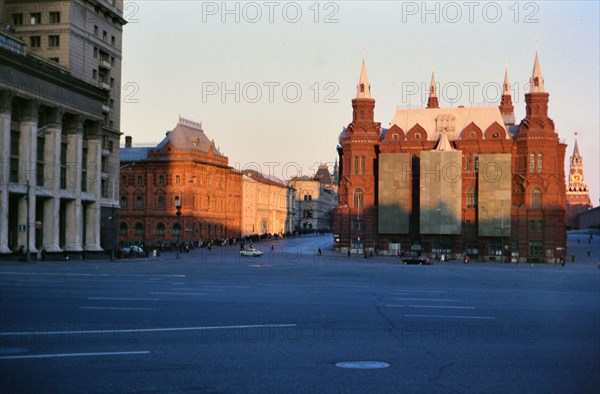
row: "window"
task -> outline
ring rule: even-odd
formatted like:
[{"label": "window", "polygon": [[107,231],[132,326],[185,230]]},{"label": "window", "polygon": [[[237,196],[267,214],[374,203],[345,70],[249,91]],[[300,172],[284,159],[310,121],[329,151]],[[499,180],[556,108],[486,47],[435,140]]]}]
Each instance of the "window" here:
[{"label": "window", "polygon": [[112,55],[110,58],[111,67],[112,66],[116,65],[115,64],[115,59]]},{"label": "window", "polygon": [[179,184],[180,182],[180,177],[178,174],[176,177],[176,184]]},{"label": "window", "polygon": [[537,172],[542,172],[542,155],[540,152],[537,157]]},{"label": "window", "polygon": [[158,196],[157,201],[157,208],[160,209],[164,209],[165,207],[165,200],[164,196]]},{"label": "window", "polygon": [[361,158],[361,174],[365,174],[365,167],[366,159],[363,155]]},{"label": "window", "polygon": [[119,234],[122,235],[126,236],[128,233],[128,228],[127,224],[123,223],[121,223],[119,227]]},{"label": "window", "polygon": [[535,208],[537,209],[541,208],[542,197],[542,193],[541,190],[536,188],[531,193],[531,208]]},{"label": "window", "polygon": [[165,176],[161,175],[159,177],[159,184],[162,185],[164,184],[164,177]]},{"label": "window", "polygon": [[59,63],[59,58],[57,57],[50,57],[47,59],[56,63]]},{"label": "window", "polygon": [[15,26],[22,25],[23,23],[23,14],[21,13],[13,13],[12,16],[12,24]]},{"label": "window", "polygon": [[467,173],[470,173],[472,169],[471,156],[471,154],[467,154],[466,159],[466,169]]},{"label": "window", "polygon": [[124,208],[123,209],[127,208],[127,198],[124,196],[122,196],[120,200],[120,208]]},{"label": "window", "polygon": [[114,46],[116,45],[116,38],[113,34],[111,37],[111,45]]},{"label": "window", "polygon": [[363,191],[360,189],[356,189],[354,192],[354,207],[359,209],[362,208],[363,204]]},{"label": "window", "polygon": [[41,13],[37,12],[39,13],[31,13],[30,16],[30,21],[32,25],[40,24],[41,22]]},{"label": "window", "polygon": [[142,185],[143,181],[142,183],[142,177],[143,176],[139,175],[137,177],[137,185]]},{"label": "window", "polygon": [[465,231],[470,231],[472,226],[471,222],[470,220],[466,220],[465,223]]},{"label": "window", "polygon": [[103,31],[103,41],[107,42],[107,40],[108,36],[107,31]]},{"label": "window", "polygon": [[54,24],[60,23],[60,12],[56,11],[52,11],[50,12],[49,13],[49,23]]},{"label": "window", "polygon": [[467,208],[475,208],[477,205],[477,201],[476,196],[475,189],[469,189],[467,192]]},{"label": "window", "polygon": [[60,45],[60,36],[56,35],[52,35],[48,36],[48,46],[51,47],[59,47]]},{"label": "window", "polygon": [[177,223],[175,223],[173,227],[173,235],[178,236],[180,235],[181,231],[180,225]]},{"label": "window", "polygon": [[30,39],[30,47],[33,48],[39,48],[41,45],[41,37],[39,36],[31,36]]},{"label": "window", "polygon": [[137,236],[143,235],[143,225],[141,223],[137,223],[135,227],[135,235],[139,235]]},{"label": "window", "polygon": [[156,234],[159,236],[164,236],[165,234],[165,228],[164,224],[160,223],[157,226],[156,230]]},{"label": "window", "polygon": [[529,172],[534,172],[535,168],[535,156],[532,152],[529,156]]},{"label": "window", "polygon": [[96,25],[94,25],[94,35],[97,36],[98,36],[99,30],[98,26]]},{"label": "window", "polygon": [[126,181],[126,176],[122,176],[121,179],[121,186],[126,186],[127,182]]},{"label": "window", "polygon": [[534,220],[530,220],[529,223],[529,229],[532,233],[535,229],[535,222]]},{"label": "window", "polygon": [[421,133],[416,133],[415,132],[414,137],[416,140],[420,140],[421,138]]},{"label": "window", "polygon": [[352,222],[352,229],[355,230],[362,230],[362,220],[358,219],[353,219]]},{"label": "window", "polygon": [[138,196],[136,199],[136,208],[138,209],[142,209],[143,207],[143,200],[141,196]]},{"label": "window", "polygon": [[96,58],[94,59],[98,58],[98,49],[99,48],[95,47],[93,49],[93,58]]},{"label": "window", "polygon": [[539,221],[538,222],[538,232],[543,232],[543,221],[541,220]]},{"label": "window", "polygon": [[97,70],[94,69],[93,71],[93,75],[92,76],[93,80],[97,80]]},{"label": "window", "polygon": [[355,156],[354,159],[354,173],[357,174],[359,173],[359,160],[358,156]]},{"label": "window", "polygon": [[543,246],[541,242],[530,242],[529,245],[529,255],[532,256],[542,256],[543,248]]},{"label": "window", "polygon": [[104,198],[108,198],[108,185],[107,181],[103,179],[102,181],[101,179],[101,196]]}]

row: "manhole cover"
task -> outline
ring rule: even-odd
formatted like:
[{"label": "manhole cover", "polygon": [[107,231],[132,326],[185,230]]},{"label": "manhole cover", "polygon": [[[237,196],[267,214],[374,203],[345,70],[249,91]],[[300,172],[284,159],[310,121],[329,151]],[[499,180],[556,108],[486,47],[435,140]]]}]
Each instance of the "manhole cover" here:
[{"label": "manhole cover", "polygon": [[351,369],[382,369],[387,368],[391,365],[389,363],[374,361],[347,361],[343,362],[339,362],[335,364],[337,367]]}]

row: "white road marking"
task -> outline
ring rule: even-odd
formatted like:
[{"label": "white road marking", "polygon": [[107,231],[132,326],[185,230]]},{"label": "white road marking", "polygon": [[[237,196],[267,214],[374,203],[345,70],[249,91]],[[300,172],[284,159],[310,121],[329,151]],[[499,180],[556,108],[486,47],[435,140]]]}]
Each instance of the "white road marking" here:
[{"label": "white road marking", "polygon": [[409,308],[428,308],[447,309],[475,309],[475,307],[469,306],[455,306],[441,305],[437,306],[431,305],[408,305]]},{"label": "white road marking", "polygon": [[128,352],[106,352],[84,353],[75,353],[53,354],[27,355],[5,356],[0,356],[0,360],[17,359],[41,359],[50,358],[73,357],[83,357],[106,356],[125,355],[129,355],[150,354],[150,351],[130,351]]},{"label": "white road marking", "polygon": [[159,299],[153,298],[127,298],[107,297],[87,297],[88,300],[106,300],[127,301],[159,301]]},{"label": "white road marking", "polygon": [[159,295],[193,295],[204,296],[208,294],[206,293],[195,293],[177,292],[150,292],[150,294]]},{"label": "white road marking", "polygon": [[435,318],[446,318],[467,319],[484,319],[488,320],[491,319],[495,319],[495,317],[477,316],[471,316],[449,315],[423,315],[405,314],[404,317],[414,317]]},{"label": "white road marking", "polygon": [[395,298],[395,300],[404,301],[426,301],[445,302],[462,302],[461,300],[447,299],[441,299],[421,298]]},{"label": "white road marking", "polygon": [[127,307],[99,307],[87,306],[83,306],[79,308],[81,309],[100,310],[131,310],[150,311],[154,311],[157,309],[155,308],[147,308]]},{"label": "white road marking", "polygon": [[114,274],[116,275],[108,274],[93,274],[83,273],[43,272],[22,272],[2,271],[1,274],[12,275],[42,276],[71,276],[94,277],[124,277],[147,278],[166,277],[172,277],[183,278],[187,275],[177,274],[152,275],[150,274]]},{"label": "white road marking", "polygon": [[420,293],[448,293],[448,291],[434,291],[430,290],[414,289],[409,289],[405,290],[395,290],[392,292],[397,293],[409,293],[413,292]]},{"label": "white road marking", "polygon": [[278,328],[297,327],[297,324],[288,323],[290,324],[267,324],[245,325],[221,326],[207,326],[185,327],[158,328],[138,329],[119,329],[97,330],[85,330],[73,331],[69,330],[61,331],[51,331],[43,332],[37,331],[15,332],[0,332],[0,337],[9,336],[45,335],[72,335],[79,334],[83,335],[96,334],[131,333],[158,332],[198,331],[233,329],[262,328]]}]

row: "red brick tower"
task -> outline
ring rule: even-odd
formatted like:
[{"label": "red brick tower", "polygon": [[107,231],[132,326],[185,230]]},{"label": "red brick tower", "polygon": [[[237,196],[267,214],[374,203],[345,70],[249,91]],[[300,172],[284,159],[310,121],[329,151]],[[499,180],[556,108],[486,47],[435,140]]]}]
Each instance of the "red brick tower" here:
[{"label": "red brick tower", "polygon": [[536,54],[529,93],[525,94],[526,116],[520,123],[516,141],[517,154],[513,162],[513,221],[516,225],[512,227],[513,250],[517,247],[520,255],[528,255],[530,259],[535,259],[548,261],[565,256],[566,238],[565,225],[566,199],[564,161],[566,145],[560,142],[553,121],[548,116],[548,107],[549,95],[544,88],[544,79],[541,73],[539,58]]},{"label": "red brick tower", "polygon": [[568,189],[566,194],[567,212],[567,225],[572,228],[578,228],[577,215],[581,212],[586,210],[592,208],[588,186],[584,181],[583,168],[583,158],[579,152],[577,137],[577,133],[575,133],[575,143],[573,153],[570,159],[570,168]]},{"label": "red brick tower", "polygon": [[434,74],[433,70],[432,73],[430,87],[429,92],[430,92],[428,100],[427,107],[428,109],[435,108],[439,108],[439,102],[437,96],[437,88],[434,75]]},{"label": "red brick tower", "polygon": [[506,68],[505,75],[503,85],[503,92],[499,108],[504,121],[505,125],[514,125],[515,123],[514,107],[510,90],[510,85],[508,77],[508,71]]},{"label": "red brick tower", "polygon": [[377,151],[381,129],[381,124],[374,121],[374,113],[375,101],[371,96],[370,86],[364,61],[363,61],[355,99],[352,100],[353,118],[351,122],[340,137],[340,150],[339,202],[338,206],[334,211],[334,232],[342,242],[334,245],[342,250],[350,249],[362,253],[364,248],[371,250],[375,246],[377,231],[376,185]]}]

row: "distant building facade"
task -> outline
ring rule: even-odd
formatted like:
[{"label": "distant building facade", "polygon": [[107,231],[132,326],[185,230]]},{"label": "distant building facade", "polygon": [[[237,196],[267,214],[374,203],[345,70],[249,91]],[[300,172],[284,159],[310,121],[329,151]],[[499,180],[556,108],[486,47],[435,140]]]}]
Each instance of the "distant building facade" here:
[{"label": "distant building facade", "polygon": [[584,181],[583,158],[579,152],[578,142],[576,137],[572,156],[570,158],[570,170],[566,195],[567,217],[567,225],[571,228],[579,228],[577,217],[580,213],[592,208],[588,186]]},{"label": "distant building facade", "polygon": [[296,212],[295,219],[295,231],[331,231],[333,228],[333,211],[337,204],[337,186],[335,185],[326,165],[321,165],[314,176],[303,176],[295,177],[289,180],[289,185],[295,189],[295,199],[294,203]]},{"label": "distant building facade", "polygon": [[242,236],[258,236],[266,234],[275,235],[283,235],[294,230],[291,221],[290,203],[294,198],[294,189],[290,188],[285,182],[272,178],[268,178],[256,171],[252,170],[243,170],[242,185],[243,189],[242,196]]},{"label": "distant building facade", "polygon": [[[215,145],[205,134],[200,123],[181,118],[175,128],[155,147],[133,147],[131,137],[126,137],[125,147],[121,149],[121,169],[120,173],[118,241],[120,245],[131,244],[143,244],[147,246],[167,245],[174,246],[178,240],[187,243],[241,237],[242,187],[242,174],[228,165],[228,158],[219,152]],[[181,218],[177,217],[177,206],[181,207]]]},{"label": "distant building facade", "polygon": [[445,254],[458,259],[465,255],[486,259],[551,261],[564,256],[566,247],[564,161],[566,145],[560,142],[552,121],[548,116],[548,94],[545,90],[537,53],[529,91],[525,96],[526,115],[520,124],[515,124],[510,86],[506,72],[502,98],[499,107],[439,108],[436,82],[432,75],[427,109],[396,110],[390,129],[384,129],[374,119],[375,101],[372,97],[364,61],[355,97],[352,101],[353,112],[352,121],[339,137],[338,151],[340,159],[339,182],[339,203],[334,213],[335,250],[376,251],[389,254]]}]

